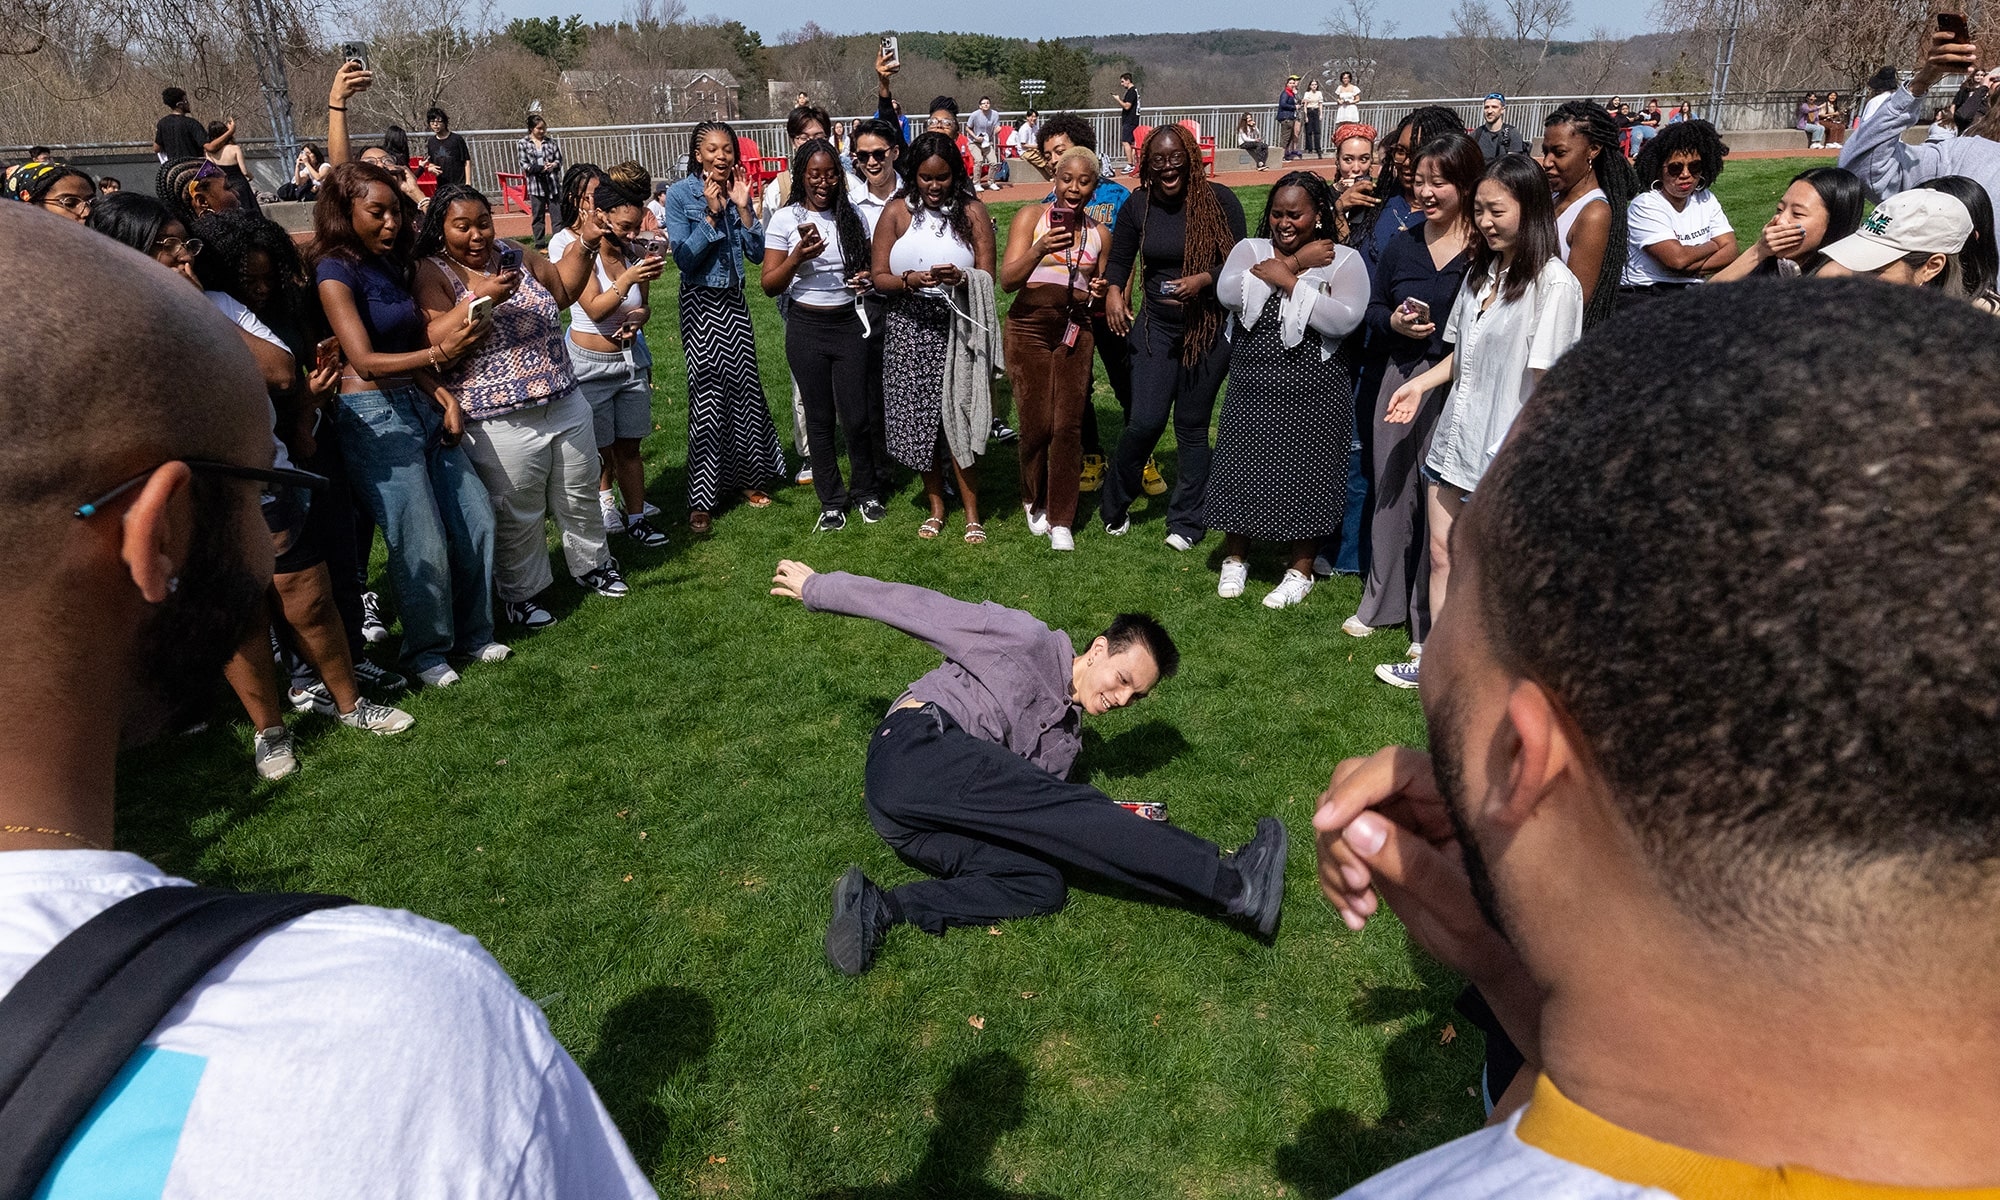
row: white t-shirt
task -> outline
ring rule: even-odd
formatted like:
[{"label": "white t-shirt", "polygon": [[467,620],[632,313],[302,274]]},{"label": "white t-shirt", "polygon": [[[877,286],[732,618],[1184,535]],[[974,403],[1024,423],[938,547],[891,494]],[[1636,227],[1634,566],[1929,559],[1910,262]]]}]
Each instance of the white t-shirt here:
[{"label": "white t-shirt", "polygon": [[1383,1171],[1342,1194],[1342,1200],[1674,1200],[1668,1192],[1623,1182],[1523,1143],[1514,1130],[1521,1116],[1518,1112],[1505,1123],[1459,1138]]},{"label": "white t-shirt", "polygon": [[1674,240],[1685,246],[1700,246],[1733,229],[1718,199],[1706,188],[1695,191],[1678,212],[1657,188],[1634,197],[1628,210],[1628,255],[1621,282],[1626,286],[1648,286],[1659,283],[1680,284],[1701,282],[1699,276],[1671,272],[1645,250],[1646,246]]},{"label": "white t-shirt", "polygon": [[[260,935],[217,965],[160,1023],[43,1181],[43,1195],[139,1197],[181,1200],[434,1197],[654,1197],[653,1191],[582,1073],[550,1032],[546,1020],[473,937],[404,911],[357,906],[315,912]],[[122,898],[154,887],[184,885],[133,854],[55,850],[0,852],[0,996],[65,935]]]},{"label": "white t-shirt", "polygon": [[[244,331],[274,346],[290,355],[291,350],[270,327],[233,296],[221,291],[207,290],[203,293],[218,311]],[[267,405],[271,409],[274,449],[274,467],[281,469],[292,469],[294,464],[289,458],[288,451],[277,432],[278,415],[267,393]]]},{"label": "white t-shirt", "polygon": [[1426,463],[1430,470],[1461,489],[1475,490],[1534,388],[1533,370],[1547,370],[1580,337],[1584,304],[1579,283],[1559,258],[1551,258],[1518,300],[1510,302],[1499,296],[1482,312],[1482,299],[1500,285],[1495,270],[1476,278],[1468,271],[1441,336],[1454,350],[1454,383],[1436,425]]},{"label": "white t-shirt", "polygon": [[873,235],[889,201],[900,195],[900,186],[893,190],[888,197],[877,200],[864,181],[849,186],[849,198],[861,216],[872,246]]},{"label": "white t-shirt", "polygon": [[823,247],[815,257],[800,264],[786,292],[792,302],[816,308],[837,308],[854,304],[855,293],[845,286],[846,269],[833,214],[809,210],[801,204],[791,204],[779,209],[767,220],[765,250],[787,255],[800,242],[803,226],[810,224],[819,229]]}]

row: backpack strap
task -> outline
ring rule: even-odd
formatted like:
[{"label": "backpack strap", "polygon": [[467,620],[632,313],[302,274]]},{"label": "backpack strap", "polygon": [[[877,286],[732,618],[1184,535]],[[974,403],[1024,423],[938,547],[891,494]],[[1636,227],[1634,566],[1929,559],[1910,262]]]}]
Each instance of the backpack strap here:
[{"label": "backpack strap", "polygon": [[251,894],[216,889],[169,886],[148,889],[118,902],[74,930],[25,973],[0,1004],[0,1128],[0,1200],[27,1200],[100,1096],[155,1027],[210,970],[258,933],[310,912],[355,903],[346,897],[312,894]]}]

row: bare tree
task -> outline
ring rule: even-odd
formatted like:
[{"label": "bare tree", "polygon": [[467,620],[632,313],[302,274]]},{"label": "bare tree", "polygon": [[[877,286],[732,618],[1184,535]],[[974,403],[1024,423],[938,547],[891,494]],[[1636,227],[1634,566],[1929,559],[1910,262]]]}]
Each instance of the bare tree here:
[{"label": "bare tree", "polygon": [[1913,66],[1921,36],[1930,23],[1933,6],[1930,0],[1664,0],[1659,12],[1663,27],[1683,34],[1695,47],[1713,50],[1735,26],[1736,40],[1731,73],[1731,90],[1792,90],[1821,87],[1830,82],[1851,88],[1883,65]]},{"label": "bare tree", "polygon": [[1494,69],[1494,44],[1498,39],[1498,28],[1493,12],[1485,0],[1461,0],[1451,13],[1452,30],[1447,39],[1447,50],[1455,89],[1469,96],[1490,87]]},{"label": "bare tree", "polygon": [[1609,29],[1600,26],[1592,29],[1578,57],[1577,87],[1587,95],[1600,96],[1608,93],[1611,79],[1629,64],[1630,39],[1617,38]]},{"label": "bare tree", "polygon": [[363,14],[363,30],[370,43],[374,85],[361,97],[364,107],[380,116],[422,129],[426,112],[440,101],[478,55],[483,37],[492,25],[492,0],[373,0]]}]

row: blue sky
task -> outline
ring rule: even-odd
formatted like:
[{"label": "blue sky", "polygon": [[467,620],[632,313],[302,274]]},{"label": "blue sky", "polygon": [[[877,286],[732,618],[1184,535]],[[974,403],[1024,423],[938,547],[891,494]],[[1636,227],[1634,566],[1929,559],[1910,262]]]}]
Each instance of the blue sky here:
[{"label": "blue sky", "polygon": [[[1322,10],[1302,7],[1293,21],[1279,21],[1277,10],[1235,10],[1219,7],[1210,0],[1149,0],[1145,3],[1076,4],[1073,0],[1010,0],[947,8],[901,0],[861,5],[800,5],[782,0],[688,0],[689,13],[740,19],[771,42],[810,18],[836,33],[880,32],[900,28],[994,33],[1021,36],[1085,36],[1118,33],[1190,32],[1228,24],[1264,28],[1290,27],[1304,32],[1316,29]],[[1574,0],[1577,15],[1567,33],[1578,38],[1600,24],[1619,34],[1643,33],[1653,27],[1649,6],[1624,0]],[[1445,33],[1454,0],[1382,0],[1376,10],[1386,19],[1393,19],[1401,36]],[[580,13],[590,20],[614,20],[622,14],[625,0],[498,0],[506,17]]]}]

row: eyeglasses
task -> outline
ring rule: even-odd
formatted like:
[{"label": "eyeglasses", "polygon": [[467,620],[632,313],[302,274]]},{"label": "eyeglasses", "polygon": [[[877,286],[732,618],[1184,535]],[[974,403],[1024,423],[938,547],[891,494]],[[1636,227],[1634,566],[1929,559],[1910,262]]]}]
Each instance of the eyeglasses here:
[{"label": "eyeglasses", "polygon": [[70,213],[80,213],[86,216],[90,214],[94,201],[94,197],[82,197],[71,195],[45,197],[42,203],[59,207]]},{"label": "eyeglasses", "polygon": [[1678,177],[1684,175],[1694,178],[1700,178],[1700,171],[1699,164],[1670,162],[1663,165],[1662,171],[1665,176]]},{"label": "eyeglasses", "polygon": [[149,253],[158,253],[163,251],[177,255],[184,255],[191,259],[199,255],[204,245],[198,238],[163,238],[156,242]]},{"label": "eyeglasses", "polygon": [[1168,154],[1153,154],[1147,156],[1147,164],[1151,167],[1157,169],[1176,167],[1184,167],[1188,165],[1189,159],[1185,153],[1176,151]]},{"label": "eyeglasses", "polygon": [[[306,471],[280,468],[253,468],[206,460],[181,459],[191,471],[259,482],[265,485],[261,490],[266,494],[273,494],[283,487],[300,487],[315,491],[324,491],[330,483],[326,477]],[[77,507],[73,514],[80,519],[86,519],[101,512],[105,506],[147,480],[160,468],[156,466],[127,479],[103,494]]]},{"label": "eyeglasses", "polygon": [[861,162],[877,162],[886,160],[890,152],[887,148],[873,150],[858,150],[852,151],[851,156],[854,161]]}]

